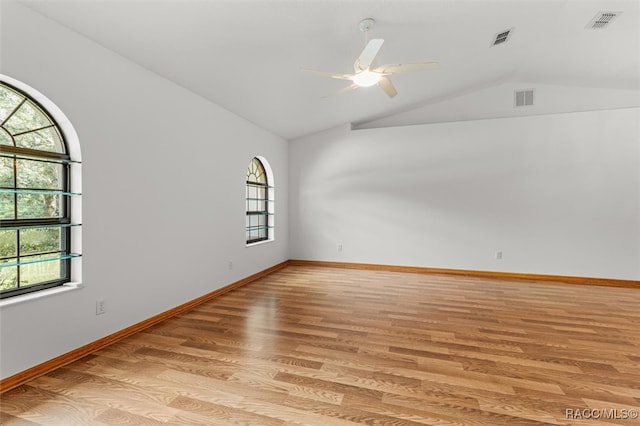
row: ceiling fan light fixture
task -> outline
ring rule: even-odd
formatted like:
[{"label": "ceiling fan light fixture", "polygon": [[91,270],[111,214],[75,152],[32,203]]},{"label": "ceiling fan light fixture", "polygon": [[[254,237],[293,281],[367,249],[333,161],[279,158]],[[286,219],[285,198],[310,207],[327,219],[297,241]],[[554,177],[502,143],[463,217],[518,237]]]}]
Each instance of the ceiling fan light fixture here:
[{"label": "ceiling fan light fixture", "polygon": [[349,86],[345,87],[333,94],[337,94],[361,88],[366,88],[378,85],[391,99],[397,95],[397,91],[389,77],[395,73],[402,73],[410,71],[428,70],[433,69],[438,67],[438,63],[434,61],[421,62],[417,63],[399,63],[393,64],[377,65],[376,59],[381,50],[384,40],[380,38],[368,40],[367,33],[371,28],[375,21],[371,18],[365,18],[359,24],[359,29],[365,33],[366,42],[364,48],[353,64],[354,73],[343,73],[320,71],[302,68],[301,70],[308,73],[325,76],[340,80],[348,80],[352,82]]},{"label": "ceiling fan light fixture", "polygon": [[381,74],[369,70],[365,70],[353,76],[353,82],[360,87],[370,87],[376,85],[380,80]]}]

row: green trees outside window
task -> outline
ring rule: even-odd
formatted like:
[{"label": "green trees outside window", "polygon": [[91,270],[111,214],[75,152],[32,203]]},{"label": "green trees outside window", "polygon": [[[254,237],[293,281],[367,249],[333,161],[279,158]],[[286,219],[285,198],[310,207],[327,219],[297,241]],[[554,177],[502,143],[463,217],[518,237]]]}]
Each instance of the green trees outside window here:
[{"label": "green trees outside window", "polygon": [[70,279],[71,258],[77,256],[70,251],[70,228],[79,224],[71,224],[70,215],[71,197],[80,195],[69,192],[71,162],[63,136],[57,124],[48,113],[26,94],[4,82],[0,81],[0,297],[7,297],[60,285]]}]

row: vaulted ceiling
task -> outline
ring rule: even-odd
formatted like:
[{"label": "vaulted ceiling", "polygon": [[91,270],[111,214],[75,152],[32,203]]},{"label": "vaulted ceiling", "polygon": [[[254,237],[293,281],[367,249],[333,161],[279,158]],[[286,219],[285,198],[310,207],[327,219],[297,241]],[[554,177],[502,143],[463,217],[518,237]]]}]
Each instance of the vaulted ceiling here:
[{"label": "vaulted ceiling", "polygon": [[[367,123],[408,123],[433,121],[446,110],[444,121],[483,116],[483,98],[493,106],[497,92],[486,89],[494,87],[505,93],[505,105],[512,109],[514,88],[534,86],[562,88],[571,98],[581,89],[599,99],[604,92],[624,94],[624,106],[640,104],[640,2],[609,0],[591,1],[491,0],[359,1],[302,0],[294,1],[259,0],[249,1],[167,1],[149,0],[127,1],[53,1],[21,0],[20,2],[109,49],[288,140],[346,123],[367,127]],[[398,95],[391,99],[375,87],[322,98],[349,84],[343,81],[300,73],[301,67],[349,73],[365,42],[357,23],[368,16],[377,20],[370,36],[386,40],[378,59],[382,63],[438,60],[440,69],[393,76]],[[600,11],[622,12],[607,29],[589,29],[584,27]],[[497,33],[514,28],[510,41],[496,47],[490,44]],[[473,102],[454,102],[474,94]]]}]

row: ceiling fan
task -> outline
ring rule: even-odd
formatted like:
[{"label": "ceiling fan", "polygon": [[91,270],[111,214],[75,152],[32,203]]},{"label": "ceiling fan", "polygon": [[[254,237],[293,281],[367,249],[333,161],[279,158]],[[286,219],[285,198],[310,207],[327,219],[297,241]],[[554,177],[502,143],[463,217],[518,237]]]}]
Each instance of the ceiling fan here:
[{"label": "ceiling fan", "polygon": [[[364,87],[370,87],[377,84],[388,96],[392,98],[397,95],[397,91],[393,85],[389,77],[393,74],[414,71],[429,70],[438,68],[439,63],[435,61],[412,63],[390,64],[378,66],[374,65],[376,58],[379,53],[384,41],[383,39],[371,39],[366,44],[363,50],[354,63],[354,74],[329,72],[303,68],[302,71],[307,73],[329,77],[342,80],[350,80],[352,84],[334,93],[334,95]],[[372,27],[375,21],[371,18],[366,18],[359,22],[359,29],[365,33],[365,38],[368,38],[367,33]]]}]

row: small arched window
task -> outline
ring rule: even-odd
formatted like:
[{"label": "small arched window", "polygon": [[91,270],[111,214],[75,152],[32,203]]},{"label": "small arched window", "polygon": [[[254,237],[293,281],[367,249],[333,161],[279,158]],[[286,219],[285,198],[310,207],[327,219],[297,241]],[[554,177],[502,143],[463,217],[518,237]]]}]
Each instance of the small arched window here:
[{"label": "small arched window", "polygon": [[0,299],[58,286],[71,281],[71,259],[81,256],[71,250],[71,228],[80,224],[71,221],[72,199],[81,194],[71,192],[73,163],[62,130],[52,116],[35,98],[24,91],[0,79]]},{"label": "small arched window", "polygon": [[269,176],[270,174],[264,161],[256,157],[249,162],[246,179],[246,243],[249,244],[272,239],[273,235],[273,186]]}]

